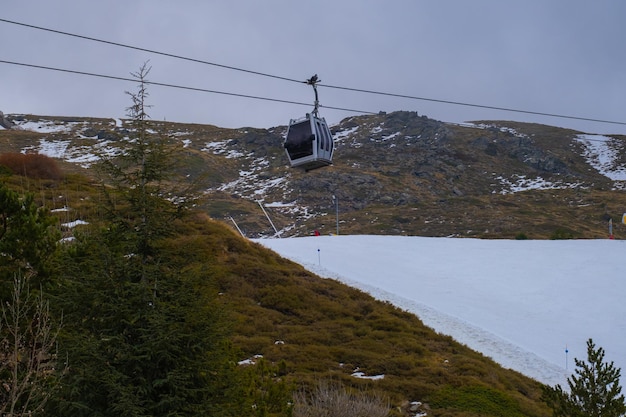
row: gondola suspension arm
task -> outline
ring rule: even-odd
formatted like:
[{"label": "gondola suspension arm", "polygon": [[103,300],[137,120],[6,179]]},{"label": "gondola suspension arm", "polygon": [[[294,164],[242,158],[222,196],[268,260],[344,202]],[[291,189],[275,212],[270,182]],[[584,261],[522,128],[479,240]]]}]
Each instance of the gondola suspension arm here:
[{"label": "gondola suspension arm", "polygon": [[309,79],[305,81],[305,83],[312,86],[314,90],[315,96],[313,115],[316,117],[320,117],[318,115],[319,103],[317,87],[317,83],[321,82],[322,81],[318,78],[317,74],[315,74]]}]

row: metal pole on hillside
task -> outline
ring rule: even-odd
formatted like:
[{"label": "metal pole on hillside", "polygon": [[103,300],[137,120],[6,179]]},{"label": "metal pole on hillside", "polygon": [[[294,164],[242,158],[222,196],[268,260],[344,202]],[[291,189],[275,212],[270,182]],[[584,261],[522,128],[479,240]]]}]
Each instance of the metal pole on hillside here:
[{"label": "metal pole on hillside", "polygon": [[339,215],[338,198],[334,195],[332,195],[332,199],[335,205],[336,211],[336,234],[339,235]]},{"label": "metal pole on hillside", "polygon": [[275,236],[281,237],[279,232],[270,218],[261,201],[259,199],[257,202],[268,220],[275,232]]},{"label": "metal pole on hillside", "polygon": [[231,215],[230,218],[230,219],[234,224],[236,228],[239,232],[241,235],[241,236],[245,238],[246,237],[245,235],[239,227]]}]

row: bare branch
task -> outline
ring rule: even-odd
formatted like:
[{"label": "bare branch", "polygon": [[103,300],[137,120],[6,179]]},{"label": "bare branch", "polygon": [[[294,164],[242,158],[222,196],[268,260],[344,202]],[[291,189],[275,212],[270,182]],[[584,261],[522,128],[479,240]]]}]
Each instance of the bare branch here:
[{"label": "bare branch", "polygon": [[32,296],[27,282],[28,278],[18,274],[14,279],[12,298],[2,305],[2,316],[0,322],[0,415],[15,417],[24,415],[33,416],[39,414],[52,394],[58,374],[55,347],[59,326],[54,326],[48,303],[42,295]]}]

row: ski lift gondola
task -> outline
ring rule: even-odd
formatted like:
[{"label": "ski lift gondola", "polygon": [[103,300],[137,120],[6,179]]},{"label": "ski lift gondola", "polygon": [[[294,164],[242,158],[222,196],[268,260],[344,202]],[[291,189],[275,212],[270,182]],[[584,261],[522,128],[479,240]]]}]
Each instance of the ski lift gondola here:
[{"label": "ski lift gondola", "polygon": [[312,113],[307,113],[304,118],[290,120],[284,146],[291,167],[296,167],[308,171],[326,166],[332,164],[332,157],[334,146],[332,135],[324,118],[319,116],[318,111],[319,104],[316,84],[320,81],[316,74],[305,82],[314,87],[315,97],[314,109]]}]

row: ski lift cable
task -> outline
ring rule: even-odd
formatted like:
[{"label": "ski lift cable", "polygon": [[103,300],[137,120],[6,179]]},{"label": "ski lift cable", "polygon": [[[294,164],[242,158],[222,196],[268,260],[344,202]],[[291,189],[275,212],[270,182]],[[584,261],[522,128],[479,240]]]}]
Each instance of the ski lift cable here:
[{"label": "ski lift cable", "polygon": [[611,124],[626,125],[626,122],[614,121],[592,118],[573,116],[564,115],[552,113],[525,110],[494,106],[476,104],[454,101],[428,98],[408,95],[399,94],[354,88],[330,85],[322,84],[318,84],[319,87],[323,87],[343,90],[364,93],[402,98],[440,103],[478,108],[527,114],[544,116],[574,120],[586,121]]},{"label": "ski lift cable", "polygon": [[[337,89],[362,93],[424,101],[453,105],[486,109],[550,117],[599,123],[619,125],[626,125],[626,122],[616,121],[586,117],[572,116],[553,113],[534,111],[496,106],[485,105],[448,100],[430,98],[379,91],[340,86],[321,84],[315,84],[321,87]],[[303,81],[295,79],[247,69],[207,61],[149,49],[72,33],[67,32],[0,18],[0,22],[7,23],[63,35],[77,38],[150,53],[207,65],[210,65],[236,71],[287,81],[301,83],[308,83],[309,80]],[[374,114],[376,113],[366,111],[362,112],[343,108],[336,108],[319,105],[324,108],[368,114]]]},{"label": "ski lift cable", "polygon": [[[156,82],[146,80],[144,83],[150,85],[208,93],[225,95],[243,98],[268,101],[303,106],[310,106],[310,103],[299,102],[273,98],[257,96],[228,92],[172,84]],[[58,68],[3,60],[0,60],[0,64],[8,64],[32,68],[94,77],[136,83],[138,79],[132,78],[100,74],[82,71]],[[340,107],[318,105],[322,108],[353,113],[375,115],[381,112],[376,112]],[[586,138],[585,141],[596,142],[604,142],[604,140],[598,139]]]},{"label": "ski lift cable", "polygon": [[[156,82],[145,80],[145,84],[150,85],[200,92],[224,95],[250,99],[261,100],[309,107],[310,103],[299,102],[288,100],[242,94],[201,88],[196,87],[182,86],[173,84]],[[108,75],[75,70],[65,69],[39,65],[14,62],[12,61],[0,60],[0,63],[32,68],[66,73],[122,81],[137,83],[137,79],[132,78]],[[353,109],[349,108],[332,106],[326,106],[318,105],[321,108],[360,114],[364,114],[375,115],[381,113],[370,111]],[[604,142],[604,140],[588,138],[584,140],[595,142]]]},{"label": "ski lift cable", "polygon": [[303,81],[290,78],[246,69],[212,62],[159,51],[106,40],[72,33],[49,28],[18,22],[6,19],[0,18],[0,22],[4,22],[29,28],[77,38],[81,39],[110,45],[149,53],[168,57],[197,63],[214,66],[231,70],[243,72],[282,80],[301,83]]},{"label": "ski lift cable", "polygon": [[[259,96],[237,93],[194,87],[145,80],[144,83],[150,85],[201,92],[208,93],[232,96],[243,98],[268,101],[303,106],[308,106],[312,105],[309,103]],[[45,70],[74,74],[114,80],[132,82],[136,83],[137,79],[133,78],[116,76],[75,70],[39,65],[15,62],[14,61],[0,60],[0,63]],[[376,112],[329,106],[319,106],[328,109],[365,114],[377,114]]]}]

